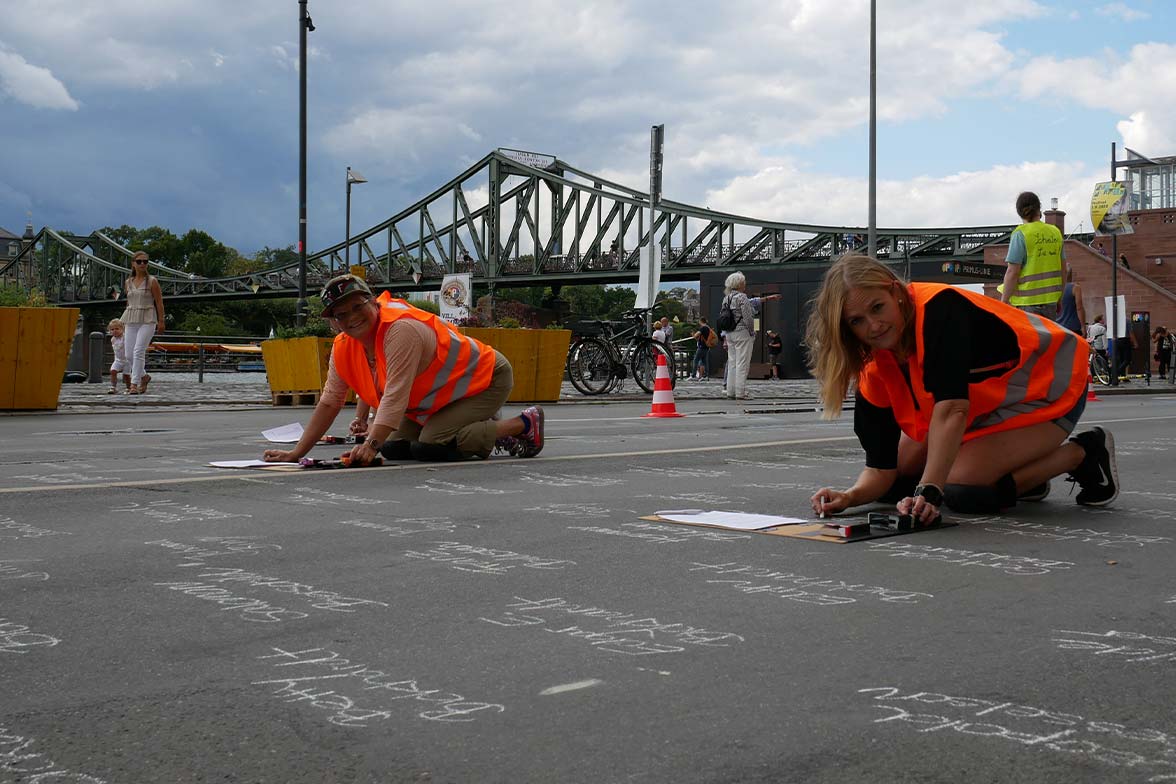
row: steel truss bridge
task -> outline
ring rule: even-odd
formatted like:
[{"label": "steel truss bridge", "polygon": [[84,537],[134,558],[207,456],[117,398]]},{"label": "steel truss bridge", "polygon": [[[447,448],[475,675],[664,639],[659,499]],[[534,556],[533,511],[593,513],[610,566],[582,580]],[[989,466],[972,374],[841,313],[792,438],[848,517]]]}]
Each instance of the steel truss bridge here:
[{"label": "steel truss bridge", "polygon": [[[487,287],[637,282],[641,255],[647,255],[652,233],[662,259],[662,281],[697,280],[702,272],[729,268],[741,270],[823,265],[849,249],[868,253],[866,228],[773,222],[715,211],[667,200],[658,202],[653,230],[649,231],[649,195],[578,169],[554,157],[501,149],[491,153],[435,191],[377,225],[307,257],[307,291],[312,294],[333,275],[344,270],[344,257],[364,267],[372,286],[400,291],[438,290],[446,273],[471,273],[474,284]],[[86,237],[45,228],[15,257],[0,265],[0,281],[41,289],[52,303],[83,305],[105,302],[123,286],[132,252],[98,231]],[[1014,225],[961,228],[877,229],[876,258],[893,261],[983,261],[984,247],[1007,242]],[[151,266],[166,298],[180,300],[297,296],[299,265],[294,263],[240,276],[210,279],[191,275],[152,261]]]}]

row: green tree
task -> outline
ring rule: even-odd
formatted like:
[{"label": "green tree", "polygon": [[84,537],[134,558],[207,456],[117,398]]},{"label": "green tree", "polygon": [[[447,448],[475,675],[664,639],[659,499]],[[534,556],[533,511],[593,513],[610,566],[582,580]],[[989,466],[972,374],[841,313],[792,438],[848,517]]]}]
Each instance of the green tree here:
[{"label": "green tree", "polygon": [[137,240],[139,231],[137,228],[124,224],[117,228],[109,227],[105,227],[99,230],[103,234],[124,247],[130,247]]},{"label": "green tree", "polygon": [[173,268],[182,262],[182,253],[180,240],[171,231],[159,226],[153,226],[146,229],[139,231],[133,245],[127,246],[134,250],[142,250],[148,253],[151,259]]},{"label": "green tree", "polygon": [[665,292],[659,292],[654,301],[660,305],[659,310],[660,314],[666,316],[672,321],[676,318],[680,320],[684,319],[686,315],[686,309],[682,302],[677,299],[670,296]]}]

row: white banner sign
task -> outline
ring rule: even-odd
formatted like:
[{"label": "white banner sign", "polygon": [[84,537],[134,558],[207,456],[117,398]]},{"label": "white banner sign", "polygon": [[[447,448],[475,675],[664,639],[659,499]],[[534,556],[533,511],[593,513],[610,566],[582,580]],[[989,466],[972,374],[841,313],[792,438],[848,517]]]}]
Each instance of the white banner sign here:
[{"label": "white banner sign", "polygon": [[445,276],[440,291],[440,316],[451,323],[468,317],[472,305],[471,274],[465,273],[463,274],[453,274]]},{"label": "white banner sign", "polygon": [[[1125,300],[1125,295],[1118,295],[1117,300],[1116,327],[1110,337],[1122,338],[1126,337],[1127,331],[1127,310]],[[1104,297],[1106,320],[1109,324],[1111,318],[1112,308],[1112,297]]]},{"label": "white banner sign", "polygon": [[650,255],[648,247],[640,251],[639,266],[639,280],[634,308],[639,309],[652,307],[654,303],[660,282],[662,267],[660,243],[654,246],[654,253],[652,269]]}]

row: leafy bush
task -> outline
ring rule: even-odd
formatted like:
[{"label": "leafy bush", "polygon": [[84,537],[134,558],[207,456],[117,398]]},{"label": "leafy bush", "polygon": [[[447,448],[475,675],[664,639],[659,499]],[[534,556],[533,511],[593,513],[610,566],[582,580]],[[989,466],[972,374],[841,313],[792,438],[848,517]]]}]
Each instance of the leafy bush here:
[{"label": "leafy bush", "polygon": [[497,319],[496,327],[516,329],[521,328],[521,325],[518,320],[509,316],[508,316]]},{"label": "leafy bush", "polygon": [[26,290],[16,284],[5,284],[0,287],[0,306],[7,307],[53,307],[47,300],[44,294],[36,288]]},{"label": "leafy bush", "polygon": [[275,333],[276,337],[281,339],[288,338],[313,337],[333,337],[336,333],[325,319],[312,316],[308,318],[305,326],[278,327]]},{"label": "leafy bush", "polygon": [[421,310],[429,312],[435,315],[440,315],[439,305],[432,301],[426,300],[410,299],[407,300],[408,304]]}]

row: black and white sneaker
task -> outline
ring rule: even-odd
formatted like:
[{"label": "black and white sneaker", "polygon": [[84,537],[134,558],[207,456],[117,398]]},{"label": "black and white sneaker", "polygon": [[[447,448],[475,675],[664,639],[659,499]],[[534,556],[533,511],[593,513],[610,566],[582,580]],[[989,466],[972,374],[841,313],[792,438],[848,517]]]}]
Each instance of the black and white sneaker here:
[{"label": "black and white sneaker", "polygon": [[1029,489],[1017,498],[1018,501],[1038,502],[1043,500],[1048,497],[1051,491],[1051,486],[1049,480],[1037,486]]},{"label": "black and white sneaker", "polygon": [[1069,480],[1077,483],[1081,489],[1076,498],[1078,505],[1103,506],[1112,502],[1119,494],[1119,482],[1112,434],[1100,427],[1096,427],[1091,430],[1079,434],[1068,439],[1083,448],[1086,453],[1082,463],[1070,473]]}]

